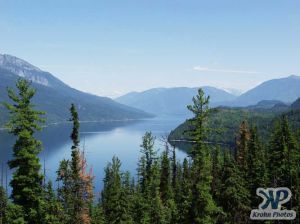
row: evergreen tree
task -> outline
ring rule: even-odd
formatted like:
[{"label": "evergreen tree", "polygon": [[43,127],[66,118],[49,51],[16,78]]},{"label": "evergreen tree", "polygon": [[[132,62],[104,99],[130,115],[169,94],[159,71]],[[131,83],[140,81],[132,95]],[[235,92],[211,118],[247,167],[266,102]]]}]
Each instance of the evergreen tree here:
[{"label": "evergreen tree", "polygon": [[242,174],[244,175],[245,179],[248,171],[247,157],[248,159],[248,144],[250,137],[250,133],[246,121],[243,121],[240,126],[239,132],[238,136],[236,140],[236,160],[240,170],[242,171]]},{"label": "evergreen tree", "polygon": [[177,178],[178,180],[178,165],[176,157],[176,150],[174,146],[172,149],[172,161],[171,159],[172,163],[172,186],[174,190],[177,187],[178,183]]},{"label": "evergreen tree", "polygon": [[44,203],[45,203],[43,207],[44,209],[44,215],[42,220],[40,221],[44,224],[57,224],[64,223],[65,221],[64,213],[63,208],[61,204],[58,200],[52,187],[52,185],[51,181],[49,181],[46,187],[44,194]]},{"label": "evergreen tree", "polygon": [[131,224],[129,223],[134,223],[133,218],[133,203],[134,185],[133,187],[130,181],[130,174],[128,171],[122,174],[122,185],[120,197],[120,207],[124,208],[123,209],[123,210],[121,218],[121,223],[126,223]]},{"label": "evergreen tree", "polygon": [[38,155],[42,149],[41,142],[35,139],[34,134],[36,131],[41,130],[40,123],[44,121],[40,116],[45,113],[33,109],[35,108],[31,101],[34,96],[36,91],[32,88],[27,80],[19,79],[16,84],[18,92],[17,93],[11,88],[8,89],[8,96],[13,102],[13,104],[5,103],[6,108],[10,111],[10,118],[7,126],[12,134],[16,136],[17,138],[13,148],[13,158],[9,162],[9,167],[14,170],[13,176],[10,184],[12,188],[12,192],[11,197],[16,205],[21,207],[25,215],[24,219],[32,224],[39,223],[41,218],[41,206],[43,191],[42,183],[43,181],[43,175],[40,174],[40,170],[41,166],[39,160]]},{"label": "evergreen tree", "polygon": [[291,131],[286,116],[282,116],[280,120],[275,124],[275,128],[272,134],[269,148],[269,166],[270,180],[273,187],[289,187],[291,190],[293,195],[292,199],[287,206],[299,212],[300,202],[300,172],[299,163],[300,155],[299,148]]},{"label": "evergreen tree", "polygon": [[1,185],[0,188],[0,224],[2,224],[6,223],[6,218],[5,220],[7,207],[8,202],[7,200],[7,196],[3,187]]},{"label": "evergreen tree", "polygon": [[91,221],[91,217],[90,215],[94,196],[93,189],[94,191],[93,182],[94,178],[92,169],[91,168],[88,172],[87,169],[87,163],[84,151],[81,151],[80,156],[79,164],[80,170],[80,193],[81,197],[80,199],[82,202],[82,206],[80,209],[80,219],[82,223],[87,223],[89,224]]},{"label": "evergreen tree", "polygon": [[90,211],[91,205],[93,198],[93,176],[91,172],[89,173],[86,171],[87,165],[85,156],[84,151],[80,151],[79,145],[80,141],[79,134],[79,130],[80,126],[78,114],[74,104],[72,104],[70,109],[71,115],[70,121],[72,121],[73,125],[71,136],[72,143],[71,154],[71,160],[62,160],[60,164],[59,168],[57,172],[58,176],[57,180],[62,182],[62,185],[59,189],[59,197],[64,207],[67,212],[67,223],[76,224],[87,223],[91,223]]},{"label": "evergreen tree", "polygon": [[220,223],[238,223],[242,224],[250,222],[249,221],[250,208],[249,205],[250,201],[249,200],[249,192],[246,186],[245,181],[237,165],[230,154],[226,150],[224,157],[224,162],[222,174],[222,185],[221,190],[222,194],[220,196],[220,202],[226,215],[225,218],[220,216]]},{"label": "evergreen tree", "polygon": [[114,156],[111,163],[109,163],[105,169],[104,186],[101,195],[102,204],[103,210],[105,217],[106,223],[122,223],[123,220],[131,222],[130,212],[128,206],[123,204],[127,202],[121,197],[124,197],[122,186],[122,175],[120,171],[121,163],[118,158]]},{"label": "evergreen tree", "polygon": [[208,117],[210,112],[209,103],[209,96],[206,97],[204,91],[201,89],[198,90],[198,95],[194,97],[193,98],[193,104],[187,106],[188,110],[189,110],[194,114],[194,118],[190,119],[190,131],[188,131],[188,133],[191,137],[194,142],[195,142],[194,146],[193,146],[190,154],[194,161],[196,157],[200,157],[202,155],[203,151],[208,151],[205,149],[207,149],[205,141],[207,140],[207,136],[210,130],[211,129],[207,127]]},{"label": "evergreen tree", "polygon": [[79,136],[79,127],[80,127],[78,114],[74,104],[71,104],[70,113],[71,111],[71,117],[70,121],[72,121],[73,125],[71,136],[70,136],[73,143],[72,147],[71,156],[71,161],[70,163],[71,167],[72,189],[72,210],[73,210],[71,215],[72,219],[73,224],[79,223],[78,224],[82,222],[81,218],[81,210],[84,205],[83,203],[81,190],[82,184],[80,176],[81,169],[80,158],[80,152],[79,145],[80,141]]},{"label": "evergreen tree", "polygon": [[103,211],[101,204],[101,203],[97,204],[96,206],[92,206],[91,213],[91,224],[105,224],[105,221]]},{"label": "evergreen tree", "polygon": [[250,137],[248,145],[248,151],[249,149],[247,165],[248,163],[248,172],[247,176],[248,188],[252,199],[251,201],[251,205],[254,209],[259,203],[260,205],[260,198],[256,196],[256,189],[260,187],[262,187],[266,188],[267,186],[267,177],[266,164],[265,153],[262,146],[257,132],[257,128],[255,127],[250,129]]},{"label": "evergreen tree", "polygon": [[192,223],[192,187],[191,189],[192,184],[190,168],[189,164],[187,159],[185,158],[183,162],[182,173],[182,177],[180,180],[180,186],[181,186],[179,195],[177,199],[179,222],[177,223],[184,224],[188,224]]},{"label": "evergreen tree", "polygon": [[149,201],[145,198],[145,195],[141,192],[139,183],[137,184],[135,188],[133,200],[133,215],[134,223],[141,224],[150,224],[150,216],[149,209],[150,205]]},{"label": "evergreen tree", "polygon": [[207,126],[208,118],[210,110],[209,107],[209,97],[206,97],[202,89],[199,89],[197,97],[193,97],[193,105],[189,105],[188,108],[194,114],[194,118],[191,120],[192,126],[195,128],[189,132],[192,138],[195,143],[192,150],[192,155],[193,161],[191,169],[192,187],[193,200],[192,201],[193,223],[216,223],[216,217],[220,210],[216,205],[212,197],[211,191],[212,175],[212,166],[210,150],[205,142],[209,129]]},{"label": "evergreen tree", "polygon": [[71,223],[72,216],[71,212],[73,208],[72,205],[72,199],[73,201],[72,194],[72,178],[70,166],[70,161],[65,159],[63,159],[60,163],[57,172],[57,180],[58,182],[61,186],[58,187],[58,199],[62,205],[65,212],[65,217],[66,223]]},{"label": "evergreen tree", "polygon": [[140,190],[145,194],[148,194],[148,188],[150,180],[152,177],[152,167],[155,161],[157,161],[157,153],[154,149],[155,138],[152,134],[151,132],[146,132],[142,139],[141,149],[141,153],[142,155],[138,164],[139,165],[138,172],[140,186]]},{"label": "evergreen tree", "polygon": [[[23,207],[19,205],[17,205],[13,203],[9,203],[7,207],[6,216],[6,223],[9,224],[30,224],[30,222],[25,221],[24,217],[26,217]],[[39,222],[41,221],[37,222],[35,223],[41,223]]]},{"label": "evergreen tree", "polygon": [[150,223],[155,223],[160,224],[167,223],[166,218],[167,214],[166,213],[165,208],[161,199],[160,192],[160,173],[159,164],[157,160],[155,160],[152,165],[151,168],[151,174],[149,182],[149,193],[146,197],[146,198],[150,203],[149,213],[150,215]]},{"label": "evergreen tree", "polygon": [[214,199],[219,206],[220,202],[220,196],[222,192],[220,191],[221,189],[222,181],[221,177],[222,173],[222,165],[223,167],[222,159],[221,150],[219,146],[215,148],[212,155],[212,194]]},{"label": "evergreen tree", "polygon": [[166,150],[162,153],[161,162],[160,182],[160,186],[161,198],[164,204],[170,199],[171,199],[172,190],[171,185],[171,177],[170,162],[168,154],[168,148],[166,148]]}]

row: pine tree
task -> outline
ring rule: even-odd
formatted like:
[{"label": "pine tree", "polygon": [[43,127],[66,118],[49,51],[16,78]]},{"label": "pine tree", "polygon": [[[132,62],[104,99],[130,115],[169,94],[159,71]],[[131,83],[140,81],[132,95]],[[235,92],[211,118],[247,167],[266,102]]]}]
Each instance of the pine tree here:
[{"label": "pine tree", "polygon": [[222,174],[222,185],[221,190],[222,194],[220,196],[220,202],[226,215],[227,216],[219,221],[222,223],[239,223],[241,224],[248,223],[250,211],[249,202],[250,204],[249,197],[249,192],[246,186],[245,181],[237,165],[227,150],[224,156],[224,162]]},{"label": "pine tree", "polygon": [[133,211],[134,213],[133,207],[134,187],[131,183],[130,177],[130,173],[128,171],[122,174],[122,185],[120,197],[120,204],[123,209],[123,212],[121,218],[121,222],[131,224],[129,223],[134,223],[133,218]]},{"label": "pine tree", "polygon": [[44,215],[42,220],[40,221],[44,224],[59,224],[65,221],[64,213],[63,208],[61,204],[58,200],[52,187],[52,183],[53,182],[49,181],[46,187],[44,194],[44,203],[45,203],[43,207],[44,209]]},{"label": "pine tree", "polygon": [[189,105],[188,108],[194,114],[194,118],[191,120],[192,126],[195,128],[189,132],[192,138],[195,143],[193,147],[191,155],[193,159],[191,170],[192,186],[193,202],[192,200],[193,222],[196,223],[215,223],[217,214],[221,211],[216,205],[212,197],[211,191],[212,175],[212,166],[210,150],[205,142],[206,141],[209,130],[207,126],[208,118],[210,112],[209,105],[209,97],[206,97],[202,89],[199,89],[197,97],[193,97],[193,105]]},{"label": "pine tree", "polygon": [[40,210],[41,206],[43,191],[42,185],[43,177],[40,173],[40,169],[41,167],[38,156],[42,149],[40,141],[36,140],[34,136],[35,132],[41,130],[39,124],[44,121],[40,116],[45,113],[33,109],[35,108],[31,101],[34,96],[36,91],[32,88],[27,80],[19,79],[16,84],[18,92],[16,94],[12,88],[8,88],[8,96],[13,102],[13,104],[5,103],[6,108],[10,111],[10,118],[7,126],[12,134],[16,136],[17,139],[13,148],[13,158],[9,162],[9,167],[14,170],[13,176],[10,184],[12,188],[12,192],[11,196],[15,204],[23,209],[25,213],[25,220],[32,224],[39,223],[42,215]]},{"label": "pine tree", "polygon": [[212,154],[212,194],[214,199],[219,206],[220,202],[220,199],[221,191],[220,191],[222,183],[221,174],[222,176],[222,165],[223,167],[222,159],[221,150],[219,146],[215,148]]},{"label": "pine tree", "polygon": [[[7,224],[30,224],[30,222],[25,221],[24,217],[26,216],[24,210],[22,206],[14,204],[15,203],[9,203],[7,207],[6,216],[6,220],[5,220]],[[36,222],[39,223],[41,222]]]},{"label": "pine tree", "polygon": [[6,218],[5,220],[6,215],[7,205],[8,203],[7,196],[3,187],[1,185],[0,187],[0,224],[2,224],[6,223]]},{"label": "pine tree", "polygon": [[178,210],[179,222],[181,224],[188,224],[192,223],[192,187],[191,189],[192,184],[190,168],[188,160],[185,158],[183,162],[182,169],[182,176],[180,180],[180,191],[179,195],[177,199]]},{"label": "pine tree", "polygon": [[248,168],[248,172],[247,176],[248,188],[252,199],[251,201],[251,205],[253,208],[257,206],[260,202],[260,198],[256,196],[256,189],[260,187],[262,187],[266,188],[267,186],[267,173],[266,166],[265,151],[264,151],[258,136],[257,129],[258,128],[254,127],[250,129],[250,137],[248,145],[248,151],[249,149],[247,162]]},{"label": "pine tree", "polygon": [[71,120],[73,124],[72,132],[70,137],[72,141],[71,156],[71,160],[62,160],[60,164],[59,168],[57,172],[58,176],[57,180],[62,182],[62,185],[59,189],[59,197],[64,207],[67,212],[67,217],[68,223],[76,224],[87,223],[87,224],[91,222],[90,211],[91,204],[93,199],[93,176],[91,171],[87,173],[87,164],[85,156],[84,151],[80,151],[79,145],[80,141],[79,134],[79,130],[80,126],[78,113],[74,104],[72,104],[70,109],[71,115]]},{"label": "pine tree", "polygon": [[139,178],[140,190],[145,194],[149,194],[148,190],[150,180],[152,176],[152,167],[155,161],[157,161],[157,153],[154,149],[155,138],[152,134],[151,132],[146,132],[142,139],[142,144],[140,145],[141,149],[141,153],[142,155],[138,164],[139,168],[138,169],[138,174]]},{"label": "pine tree", "polygon": [[80,152],[79,145],[80,141],[79,136],[79,127],[80,127],[78,114],[74,104],[71,104],[70,113],[71,111],[71,117],[70,121],[72,121],[73,125],[71,136],[70,136],[73,143],[72,148],[71,155],[71,159],[70,163],[71,167],[72,189],[72,213],[72,221],[74,224],[79,223],[77,224],[81,223],[81,210],[84,205],[83,203],[81,190],[82,184],[80,176],[81,169],[80,158]]},{"label": "pine tree", "polygon": [[250,138],[250,134],[247,123],[246,121],[243,121],[240,126],[239,133],[236,140],[236,160],[240,170],[241,170],[243,175],[246,177],[248,170],[247,157],[248,159],[248,143]]},{"label": "pine tree", "polygon": [[205,142],[207,139],[207,135],[211,129],[207,127],[208,117],[210,112],[209,103],[209,96],[206,97],[204,91],[201,89],[198,90],[198,95],[194,97],[193,98],[193,104],[187,106],[188,110],[189,110],[194,114],[194,118],[190,119],[190,129],[192,130],[188,131],[188,132],[192,139],[195,143],[191,151],[191,156],[195,161],[195,158],[201,156],[203,152],[207,149]]},{"label": "pine tree", "polygon": [[151,174],[149,182],[149,193],[146,197],[146,198],[150,203],[149,213],[150,215],[150,223],[167,223],[166,218],[166,213],[165,208],[161,199],[160,192],[160,169],[159,164],[157,160],[154,160],[154,161],[151,167]]},{"label": "pine tree", "polygon": [[88,172],[87,169],[87,163],[84,151],[81,151],[80,156],[79,162],[80,172],[80,184],[81,182],[80,189],[80,193],[81,197],[80,199],[82,202],[82,206],[80,209],[80,217],[81,223],[87,223],[87,224],[91,223],[91,218],[90,214],[94,196],[93,189],[94,191],[93,182],[94,178],[92,169],[91,168]]},{"label": "pine tree", "polygon": [[171,185],[171,177],[170,162],[168,154],[168,148],[166,148],[166,150],[162,153],[161,162],[160,182],[160,188],[161,198],[164,204],[170,199],[171,199],[172,190]]},{"label": "pine tree", "polygon": [[131,223],[130,211],[126,201],[124,201],[124,189],[122,189],[122,174],[120,170],[121,164],[120,160],[115,156],[114,156],[111,163],[109,163],[105,169],[104,186],[101,195],[101,203],[105,217],[106,223],[122,223],[123,220],[130,221],[129,223]]},{"label": "pine tree", "polygon": [[273,187],[288,187],[291,189],[293,196],[291,202],[287,204],[288,207],[298,211],[300,210],[300,175],[299,177],[300,172],[299,163],[300,155],[299,148],[291,131],[286,116],[282,116],[279,121],[275,124],[275,128],[272,134],[269,149],[269,166],[270,180]]},{"label": "pine tree", "polygon": [[135,187],[134,191],[133,200],[133,211],[134,211],[132,215],[133,217],[134,223],[141,224],[150,224],[150,215],[149,210],[150,204],[148,200],[145,197],[144,192],[143,194],[138,183]]},{"label": "pine tree", "polygon": [[98,204],[94,206],[92,206],[91,213],[91,224],[105,224],[105,221],[103,211],[101,204],[100,202],[99,204]]},{"label": "pine tree", "polygon": [[66,223],[71,223],[72,216],[71,212],[73,208],[72,205],[72,199],[73,201],[72,194],[72,178],[70,166],[70,161],[65,159],[63,159],[60,163],[57,172],[57,180],[60,185],[58,188],[58,199],[59,201],[62,205],[65,212],[65,217]]},{"label": "pine tree", "polygon": [[178,165],[176,157],[176,150],[174,146],[172,149],[172,161],[171,159],[172,165],[172,186],[174,190],[177,187],[178,183],[177,178],[178,180]]}]

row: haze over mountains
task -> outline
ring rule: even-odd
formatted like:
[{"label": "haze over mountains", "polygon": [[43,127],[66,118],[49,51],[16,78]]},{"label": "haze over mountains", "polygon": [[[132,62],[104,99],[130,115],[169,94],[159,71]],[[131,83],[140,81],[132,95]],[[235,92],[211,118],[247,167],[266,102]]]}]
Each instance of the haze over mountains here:
[{"label": "haze over mountains", "polygon": [[[8,100],[6,88],[8,87],[14,87],[17,79],[21,77],[31,80],[33,85],[37,89],[37,93],[33,101],[38,107],[36,108],[47,112],[47,122],[64,122],[68,120],[69,116],[69,108],[71,103],[75,103],[78,109],[82,121],[92,121],[115,120],[138,119],[151,117],[151,115],[134,108],[120,104],[106,97],[101,97],[82,92],[72,88],[53,76],[52,74],[45,72],[23,60],[13,56],[0,54],[0,102],[6,101]],[[0,128],[7,118],[7,112],[1,104],[0,109]]]},{"label": "haze over mountains", "polygon": [[285,103],[291,103],[300,97],[300,76],[292,75],[287,77],[278,79],[274,79],[264,82],[256,87],[248,91],[240,96],[228,105],[233,106],[246,106],[258,103],[259,101],[266,100],[277,100],[281,101]]},{"label": "haze over mountains", "polygon": [[[150,113],[158,115],[165,114],[180,115],[187,114],[186,106],[192,103],[192,99],[197,93],[198,88],[177,87],[179,88],[156,88],[152,89],[142,92],[132,92],[120,97],[115,99],[117,102],[132,106]],[[237,97],[223,90],[208,86],[204,86],[203,89],[206,94],[210,95],[211,101],[211,106],[217,106],[221,105],[226,102],[234,100]]]},{"label": "haze over mountains", "polygon": [[[223,106],[238,107],[242,107],[259,104],[258,107],[266,107],[275,102],[278,106],[282,103],[289,104],[293,102],[300,97],[300,76],[293,75],[285,78],[275,79],[267,81],[239,96],[236,96],[218,88],[204,86],[203,88],[205,93],[210,96],[212,107]],[[142,110],[155,114],[188,114],[186,107],[186,105],[190,104],[192,98],[197,92],[197,88],[190,88],[183,87],[179,88],[164,88],[152,89],[141,92],[132,92],[120,97],[116,99],[116,101],[130,106],[133,106]]]},{"label": "haze over mountains", "polygon": [[[31,80],[38,93],[34,99],[37,108],[47,112],[47,119],[49,123],[54,122],[64,122],[68,120],[69,114],[68,110],[71,103],[75,103],[77,105],[80,115],[82,121],[95,121],[137,119],[148,118],[153,115],[189,115],[186,105],[193,103],[191,98],[197,94],[197,88],[180,87],[172,88],[157,88],[151,89],[141,92],[132,92],[113,100],[106,97],[102,97],[82,92],[72,88],[61,81],[48,72],[43,71],[23,60],[13,56],[0,54],[0,102],[8,100],[6,89],[9,86],[13,87],[17,79],[21,77]],[[210,96],[212,107],[222,106],[237,107],[248,107],[254,105],[254,108],[268,108],[276,105],[276,108],[282,107],[293,102],[300,97],[300,76],[293,75],[285,78],[275,79],[267,81],[239,96],[218,88],[207,86],[202,87],[206,94]],[[0,128],[7,118],[7,113],[2,105],[0,107]]]}]

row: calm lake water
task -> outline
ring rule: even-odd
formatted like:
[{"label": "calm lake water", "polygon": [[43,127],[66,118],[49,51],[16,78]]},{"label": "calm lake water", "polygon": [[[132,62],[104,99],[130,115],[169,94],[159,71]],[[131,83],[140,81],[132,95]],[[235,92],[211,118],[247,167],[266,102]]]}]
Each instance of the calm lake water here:
[{"label": "calm lake water", "polygon": [[[133,174],[136,174],[137,163],[140,155],[140,146],[143,134],[147,131],[151,131],[157,137],[156,144],[156,149],[163,149],[163,144],[158,140],[161,136],[165,135],[184,121],[187,117],[172,117],[157,117],[153,119],[137,121],[129,121],[123,122],[117,121],[111,122],[81,123],[80,133],[81,141],[81,148],[85,148],[88,165],[92,167],[95,178],[94,182],[95,186],[95,192],[99,192],[102,187],[102,182],[104,175],[104,168],[114,155],[118,156],[122,163],[122,171],[129,171]],[[52,180],[55,185],[56,171],[60,162],[63,158],[70,159],[71,150],[71,142],[69,136],[71,132],[71,124],[62,124],[60,125],[53,125],[44,129],[41,133],[37,134],[37,138],[43,142],[44,149],[40,155],[41,163],[46,163],[46,176],[47,180]],[[14,138],[4,131],[0,132],[0,161],[6,168],[6,162],[12,157],[12,146],[14,142]],[[181,160],[186,157],[186,153],[178,148],[177,151],[177,158]],[[12,173],[8,171],[8,180]]]}]

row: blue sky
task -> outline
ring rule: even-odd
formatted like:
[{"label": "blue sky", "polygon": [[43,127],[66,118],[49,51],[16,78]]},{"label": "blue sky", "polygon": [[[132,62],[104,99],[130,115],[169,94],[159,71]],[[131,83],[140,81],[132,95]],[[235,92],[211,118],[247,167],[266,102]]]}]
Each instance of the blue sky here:
[{"label": "blue sky", "polygon": [[15,55],[53,74],[71,86],[84,91],[112,97],[131,91],[139,91],[154,87],[195,86],[211,85],[218,87],[246,90],[266,80],[295,74],[300,76],[300,1],[278,0],[241,0],[233,1],[221,0],[217,1],[185,0],[71,0],[0,0],[0,52]]}]

